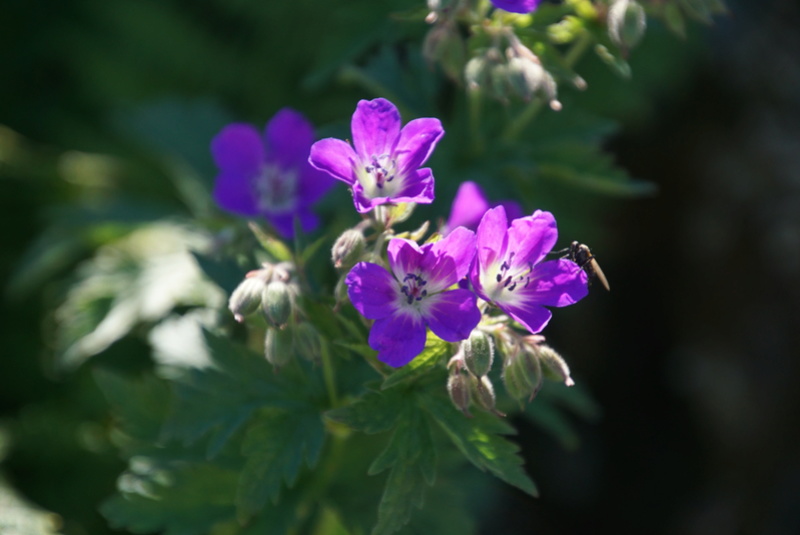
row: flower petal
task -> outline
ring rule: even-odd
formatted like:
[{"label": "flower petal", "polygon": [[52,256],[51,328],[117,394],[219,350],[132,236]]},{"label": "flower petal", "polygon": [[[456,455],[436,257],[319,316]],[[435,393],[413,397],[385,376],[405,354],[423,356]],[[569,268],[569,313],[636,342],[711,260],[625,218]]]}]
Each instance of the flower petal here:
[{"label": "flower petal", "polygon": [[514,201],[510,200],[502,200],[492,206],[502,205],[506,212],[508,220],[513,220],[524,216],[523,210],[520,204]]},{"label": "flower petal", "polygon": [[515,252],[515,263],[525,263],[536,264],[550,252],[557,241],[558,233],[555,219],[550,212],[538,210],[530,216],[513,220],[508,230],[508,249]]},{"label": "flower petal", "polygon": [[383,267],[373,263],[361,262],[354,266],[348,274],[345,280],[348,287],[348,295],[354,307],[364,316],[369,319],[378,319],[386,317],[394,313],[396,309],[395,304],[398,293],[395,282],[391,274]]},{"label": "flower petal", "polygon": [[417,273],[420,269],[421,263],[423,259],[423,252],[416,242],[399,238],[390,239],[387,249],[387,253],[390,267],[397,281],[404,281],[408,273]]},{"label": "flower petal", "polygon": [[426,254],[422,269],[428,273],[427,279],[431,285],[431,292],[446,288],[454,284],[464,277],[468,272],[475,254],[475,233],[463,227],[459,227],[443,239],[428,246],[430,252]]},{"label": "flower petal", "polygon": [[530,302],[535,302],[541,305],[560,307],[571,305],[585,297],[588,293],[588,277],[584,270],[580,269],[578,265],[568,259],[559,259],[543,262],[536,265],[531,273],[531,281],[529,285],[519,289],[520,295],[524,296],[523,301]]},{"label": "flower petal", "polygon": [[507,234],[508,226],[505,210],[503,206],[498,206],[487,211],[481,220],[476,234],[477,242],[477,256],[476,269],[486,269],[494,263],[498,257],[502,257],[507,250],[508,240]]},{"label": "flower petal", "polygon": [[524,302],[513,305],[505,305],[500,307],[515,320],[521,324],[533,334],[541,332],[545,327],[553,314],[546,308],[535,303],[528,302]]},{"label": "flower petal", "polygon": [[353,172],[357,159],[356,153],[350,145],[343,140],[332,138],[327,138],[318,141],[311,146],[308,162],[316,169],[326,172],[337,179],[351,185],[356,181]]},{"label": "flower petal", "polygon": [[265,137],[270,159],[279,163],[285,168],[299,167],[300,164],[305,164],[308,158],[310,148],[314,140],[314,134],[313,127],[301,113],[289,108],[283,108],[277,112],[267,124],[265,130]]},{"label": "flower petal", "polygon": [[351,120],[351,129],[355,151],[362,160],[370,160],[373,156],[377,157],[392,154],[400,133],[401,117],[396,107],[389,100],[378,98],[370,101],[360,100]]},{"label": "flower petal", "polygon": [[211,146],[212,155],[216,164],[225,174],[252,177],[258,173],[265,160],[265,149],[261,138],[256,128],[249,124],[233,123],[225,127],[212,139]]},{"label": "flower petal", "polygon": [[509,12],[524,14],[529,13],[536,9],[541,0],[490,0],[495,7],[502,9]]},{"label": "flower petal", "polygon": [[428,297],[426,301],[431,303],[424,318],[433,332],[445,341],[454,342],[468,338],[471,332],[481,320],[481,314],[477,306],[475,294],[469,290],[455,289]]},{"label": "flower petal", "polygon": [[419,118],[409,122],[402,128],[394,153],[397,157],[400,172],[404,173],[419,168],[429,157],[438,142],[444,135],[444,130],[439,120],[435,118]]},{"label": "flower petal", "polygon": [[488,200],[480,186],[474,182],[466,181],[460,185],[452,204],[450,214],[446,226],[447,232],[452,232],[456,227],[461,226],[474,230],[478,225],[483,215],[489,208]]},{"label": "flower petal", "polygon": [[218,206],[227,211],[244,216],[251,217],[261,215],[257,204],[257,200],[253,190],[252,182],[252,177],[239,173],[222,172],[216,179],[213,192],[213,198]]},{"label": "flower petal", "polygon": [[397,314],[386,318],[379,319],[374,323],[369,336],[369,346],[378,351],[378,359],[393,367],[400,367],[406,365],[424,350],[426,339],[426,328],[421,319],[409,314]]},{"label": "flower petal", "polygon": [[290,213],[282,214],[267,214],[267,218],[274,228],[285,238],[293,239],[295,232],[295,218],[299,219],[301,230],[305,233],[313,231],[319,224],[319,218],[306,207],[304,207]]}]

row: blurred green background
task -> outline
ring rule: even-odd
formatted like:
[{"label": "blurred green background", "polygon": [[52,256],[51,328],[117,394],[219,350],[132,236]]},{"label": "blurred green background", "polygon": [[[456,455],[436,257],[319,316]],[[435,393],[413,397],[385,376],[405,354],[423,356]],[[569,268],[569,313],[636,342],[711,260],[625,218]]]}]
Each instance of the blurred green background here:
[{"label": "blurred green background", "polygon": [[[576,420],[581,444],[569,450],[525,421],[516,422],[527,465],[543,496],[535,501],[510,488],[492,488],[478,520],[482,534],[660,533],[667,534],[800,534],[800,358],[800,55],[800,10],[794,1],[728,1],[731,13],[711,27],[693,26],[684,41],[653,25],[631,57],[634,78],[622,81],[590,55],[578,68],[590,84],[586,94],[566,97],[624,126],[606,147],[634,177],[656,183],[658,195],[642,200],[611,199],[598,194],[541,186],[541,209],[574,208],[562,230],[592,245],[613,287],[608,295],[596,287],[585,303],[555,320],[547,333],[570,363],[574,378],[600,403],[603,418],[591,423]],[[402,39],[421,43],[426,25],[387,18],[387,13],[408,12],[410,2],[339,1],[321,5],[317,2],[195,1],[3,0],[0,21],[0,280],[4,281],[0,335],[0,517],[9,494],[60,516],[60,531],[70,535],[111,533],[96,506],[112,493],[124,464],[104,434],[109,412],[87,365],[67,374],[54,367],[53,312],[78,266],[102,241],[137,223],[161,217],[205,215],[211,208],[192,201],[191,187],[210,187],[214,173],[207,142],[223,124],[235,119],[261,125],[283,106],[298,108],[325,132],[341,132],[358,98],[396,97],[417,117],[443,110],[446,129],[459,91],[427,72],[413,49],[394,50],[387,44]],[[130,355],[148,350],[144,343],[129,338],[112,345],[96,365],[143,366]],[[438,215],[444,215],[461,176],[437,170]],[[349,65],[369,66],[377,57],[395,65],[367,83]],[[322,207],[331,216],[348,196],[341,191]],[[493,198],[509,196],[509,186],[484,183]]]}]

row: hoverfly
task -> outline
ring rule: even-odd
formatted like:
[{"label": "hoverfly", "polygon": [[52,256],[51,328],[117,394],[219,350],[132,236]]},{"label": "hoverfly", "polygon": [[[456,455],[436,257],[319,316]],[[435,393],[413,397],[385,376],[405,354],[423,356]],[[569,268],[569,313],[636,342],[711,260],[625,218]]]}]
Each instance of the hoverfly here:
[{"label": "hoverfly", "polygon": [[557,254],[565,253],[563,257],[568,258],[574,262],[587,273],[590,283],[593,278],[597,278],[607,291],[610,291],[610,286],[594,255],[588,246],[577,241],[573,241],[568,248],[554,252]]}]

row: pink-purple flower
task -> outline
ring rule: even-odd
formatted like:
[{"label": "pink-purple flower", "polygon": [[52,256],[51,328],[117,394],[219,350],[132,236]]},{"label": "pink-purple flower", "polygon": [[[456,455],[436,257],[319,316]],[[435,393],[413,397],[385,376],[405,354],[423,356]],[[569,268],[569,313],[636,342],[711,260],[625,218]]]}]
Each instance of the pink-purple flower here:
[{"label": "pink-purple flower", "polygon": [[361,262],[355,265],[346,277],[349,297],[355,308],[366,318],[375,320],[369,335],[369,346],[378,351],[378,359],[394,367],[403,366],[415,358],[425,347],[427,326],[444,341],[453,342],[466,339],[479,322],[481,317],[475,294],[467,289],[450,288],[466,275],[475,253],[475,234],[464,228],[458,228],[440,241],[420,246],[412,241],[397,238],[390,241],[387,250],[390,271],[375,263]]},{"label": "pink-purple flower", "polygon": [[518,13],[529,13],[535,10],[542,0],[491,0],[492,4],[496,7],[509,12]]},{"label": "pink-purple flower", "polygon": [[551,213],[538,210],[530,216],[515,219],[509,224],[504,207],[498,206],[486,212],[477,229],[477,253],[470,272],[470,280],[475,291],[483,299],[494,304],[534,334],[540,332],[547,324],[552,314],[545,306],[560,307],[574,304],[588,294],[587,275],[577,264],[567,259],[544,260],[557,241],[556,221]]},{"label": "pink-purple flower", "polygon": [[522,208],[517,202],[509,200],[500,201],[496,203],[490,204],[483,190],[475,182],[465,181],[459,187],[451,207],[450,214],[442,233],[449,233],[458,226],[462,226],[472,230],[476,229],[483,216],[492,206],[503,205],[509,218],[514,219],[523,215]]},{"label": "pink-purple flower", "polygon": [[310,166],[307,160],[310,148],[314,140],[313,127],[300,113],[284,107],[267,124],[263,134],[250,124],[234,123],[227,126],[212,140],[211,147],[212,156],[220,171],[216,179],[213,195],[218,205],[227,211],[248,217],[265,217],[282,236],[289,238],[294,236],[294,222],[297,217],[304,232],[312,231],[318,224],[318,219],[310,207],[325,194],[335,183],[329,176]]},{"label": "pink-purple flower", "polygon": [[397,108],[386,99],[379,98],[369,101],[361,99],[351,119],[352,146],[346,141],[333,138],[323,139],[312,145],[309,160],[312,166],[326,172],[349,186],[352,191],[355,207],[359,213],[367,213],[380,204],[410,202],[424,204],[433,202],[434,196],[434,179],[430,168],[419,168],[424,164],[443,135],[444,131],[439,120],[434,118],[423,118],[412,120],[401,128],[401,119]]}]

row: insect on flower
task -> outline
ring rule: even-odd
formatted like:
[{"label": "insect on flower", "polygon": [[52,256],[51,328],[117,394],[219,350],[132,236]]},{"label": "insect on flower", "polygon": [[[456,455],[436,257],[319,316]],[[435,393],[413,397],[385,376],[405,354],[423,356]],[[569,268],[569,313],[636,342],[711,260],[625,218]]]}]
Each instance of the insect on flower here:
[{"label": "insect on flower", "polygon": [[588,246],[577,241],[573,241],[568,248],[554,252],[558,254],[566,253],[562,256],[568,258],[574,262],[587,273],[590,281],[596,277],[608,292],[610,290],[610,286],[594,255]]}]

